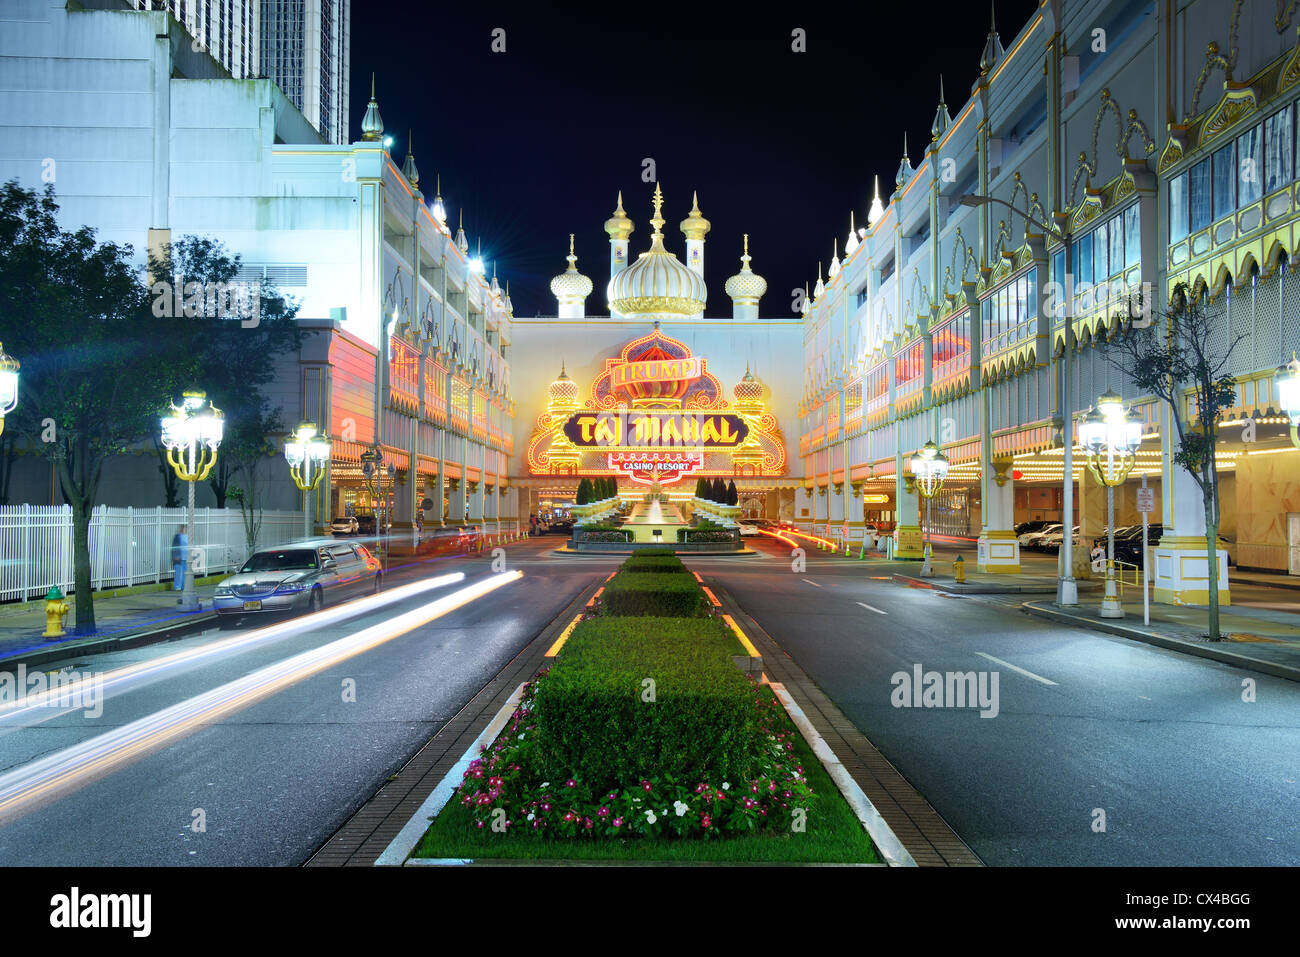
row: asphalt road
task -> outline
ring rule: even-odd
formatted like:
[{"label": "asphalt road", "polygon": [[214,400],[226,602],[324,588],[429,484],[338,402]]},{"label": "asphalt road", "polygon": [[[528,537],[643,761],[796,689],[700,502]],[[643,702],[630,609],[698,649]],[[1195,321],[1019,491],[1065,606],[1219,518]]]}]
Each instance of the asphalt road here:
[{"label": "asphalt road", "polygon": [[348,619],[283,629],[285,633],[254,641],[253,628],[206,632],[183,640],[64,663],[109,679],[101,716],[52,706],[0,713],[0,863],[8,865],[297,865],[305,860],[589,583],[608,574],[616,559],[566,561],[549,555],[559,538],[510,545],[504,570],[524,575],[425,623],[433,602],[494,575],[489,556],[443,560],[389,575],[383,600],[418,581],[462,571],[466,577],[376,608],[349,607]]},{"label": "asphalt road", "polygon": [[[747,539],[764,554],[757,558],[688,558],[689,566],[720,581],[947,820],[985,862],[994,865],[1295,865],[1300,857],[1300,684],[1094,632],[1047,623],[1016,610],[1021,596],[959,597],[871,578],[888,575],[897,565],[837,560],[810,550],[805,569],[793,569],[788,548],[766,539]],[[998,678],[997,715],[986,719],[971,707],[896,707],[894,675],[922,672],[982,672]],[[1246,684],[1254,686],[1255,701],[1242,700]]]}]

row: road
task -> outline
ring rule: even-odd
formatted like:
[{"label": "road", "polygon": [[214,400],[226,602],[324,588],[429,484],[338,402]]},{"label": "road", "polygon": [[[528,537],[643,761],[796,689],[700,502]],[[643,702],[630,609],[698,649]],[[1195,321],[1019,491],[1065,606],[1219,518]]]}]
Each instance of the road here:
[{"label": "road", "polygon": [[[958,597],[877,579],[903,565],[847,561],[808,551],[806,568],[793,569],[788,549],[768,539],[747,539],[763,554],[757,558],[687,558],[692,569],[717,578],[947,820],[985,862],[994,865],[1295,865],[1300,856],[1300,684],[1086,630],[1056,625],[1018,612],[1019,596]],[[998,677],[998,714],[984,719],[975,708],[893,706],[894,674],[911,674],[917,664],[926,672],[981,672]],[[1247,685],[1254,687],[1255,701],[1242,700]]]},{"label": "road", "polygon": [[[297,865],[305,860],[589,583],[608,574],[617,559],[567,561],[549,555],[559,538],[513,544],[506,551],[505,571],[524,575],[427,623],[432,603],[494,575],[489,556],[443,560],[389,574],[382,607],[346,606],[349,617],[258,639],[252,627],[231,631],[209,630],[188,639],[62,663],[106,678],[106,700],[98,717],[93,707],[0,710],[0,864],[17,865]],[[413,584],[457,571],[466,577],[390,602]]]}]

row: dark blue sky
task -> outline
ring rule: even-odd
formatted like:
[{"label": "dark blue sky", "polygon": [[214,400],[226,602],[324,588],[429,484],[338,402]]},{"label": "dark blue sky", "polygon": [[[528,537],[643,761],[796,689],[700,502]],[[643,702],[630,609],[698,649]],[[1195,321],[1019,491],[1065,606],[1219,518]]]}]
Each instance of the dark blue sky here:
[{"label": "dark blue sky", "polygon": [[[990,20],[985,3],[791,6],[770,13],[743,2],[716,5],[446,4],[384,2],[353,4],[352,95],[353,138],[357,138],[374,70],[379,103],[399,164],[405,152],[407,127],[414,128],[415,155],[429,199],[439,172],[452,228],[462,207],[471,248],[481,235],[484,255],[510,283],[516,315],[555,314],[548,280],[564,269],[568,233],[576,233],[579,267],[596,285],[587,310],[603,313],[609,246],[602,228],[620,188],[636,229],[629,247],[633,258],[648,246],[651,185],[641,181],[642,159],[653,157],[665,198],[667,246],[684,259],[684,240],[676,226],[689,210],[692,189],[712,227],[705,250],[710,314],[731,314],[722,284],[738,268],[742,233],[749,233],[754,268],[769,280],[762,315],[782,315],[790,310],[790,288],[813,280],[818,260],[829,261],[832,237],[843,247],[851,207],[863,225],[875,173],[886,195],[892,187],[906,129],[914,166],[923,154],[943,72],[951,113],[966,102]],[[997,0],[997,19],[1003,44],[1009,44],[1037,6],[1032,0]],[[808,53],[791,52],[791,30],[805,29]],[[506,53],[492,53],[492,31],[505,29]]]}]

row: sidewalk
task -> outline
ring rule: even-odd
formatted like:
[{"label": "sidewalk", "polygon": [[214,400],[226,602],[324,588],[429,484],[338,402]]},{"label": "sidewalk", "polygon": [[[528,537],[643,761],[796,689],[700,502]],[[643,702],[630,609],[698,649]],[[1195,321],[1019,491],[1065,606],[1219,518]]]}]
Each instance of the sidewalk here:
[{"label": "sidewalk", "polygon": [[32,600],[25,603],[13,603],[0,607],[0,668],[22,661],[30,665],[53,659],[72,656],[91,646],[112,642],[120,643],[129,638],[150,636],[158,632],[188,625],[198,626],[212,620],[211,601],[216,584],[198,585],[196,591],[202,606],[199,612],[184,613],[177,609],[177,600],[180,593],[171,589],[139,591],[127,589],[95,596],[96,631],[90,635],[75,635],[75,599],[69,595],[70,610],[65,619],[65,636],[55,639],[41,638],[46,622],[44,600]]},{"label": "sidewalk", "polygon": [[1300,616],[1264,610],[1220,608],[1220,628],[1224,638],[1217,643],[1206,639],[1208,610],[1201,606],[1151,604],[1150,625],[1144,625],[1141,600],[1122,602],[1125,618],[1105,619],[1099,615],[1100,600],[1093,594],[1076,606],[1062,608],[1047,600],[1027,600],[1021,607],[1028,613],[1057,622],[1085,627],[1275,676],[1300,681]]}]

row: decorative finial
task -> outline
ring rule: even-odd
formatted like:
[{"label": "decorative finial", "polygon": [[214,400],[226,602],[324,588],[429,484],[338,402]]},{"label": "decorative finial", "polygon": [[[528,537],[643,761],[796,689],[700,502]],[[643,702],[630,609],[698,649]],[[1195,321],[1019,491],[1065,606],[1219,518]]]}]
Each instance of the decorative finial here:
[{"label": "decorative finial", "polygon": [[745,257],[749,257],[748,250],[748,234],[743,234],[743,253]]},{"label": "decorative finial", "polygon": [[379,111],[375,94],[375,75],[372,71],[372,86],[370,99],[362,121],[362,140],[368,142],[377,142],[382,140],[384,125]]},{"label": "decorative finial", "polygon": [[662,238],[661,229],[662,225],[666,222],[661,215],[661,209],[663,201],[662,190],[657,182],[656,187],[653,197],[654,215],[650,221],[654,229],[653,236]]}]

